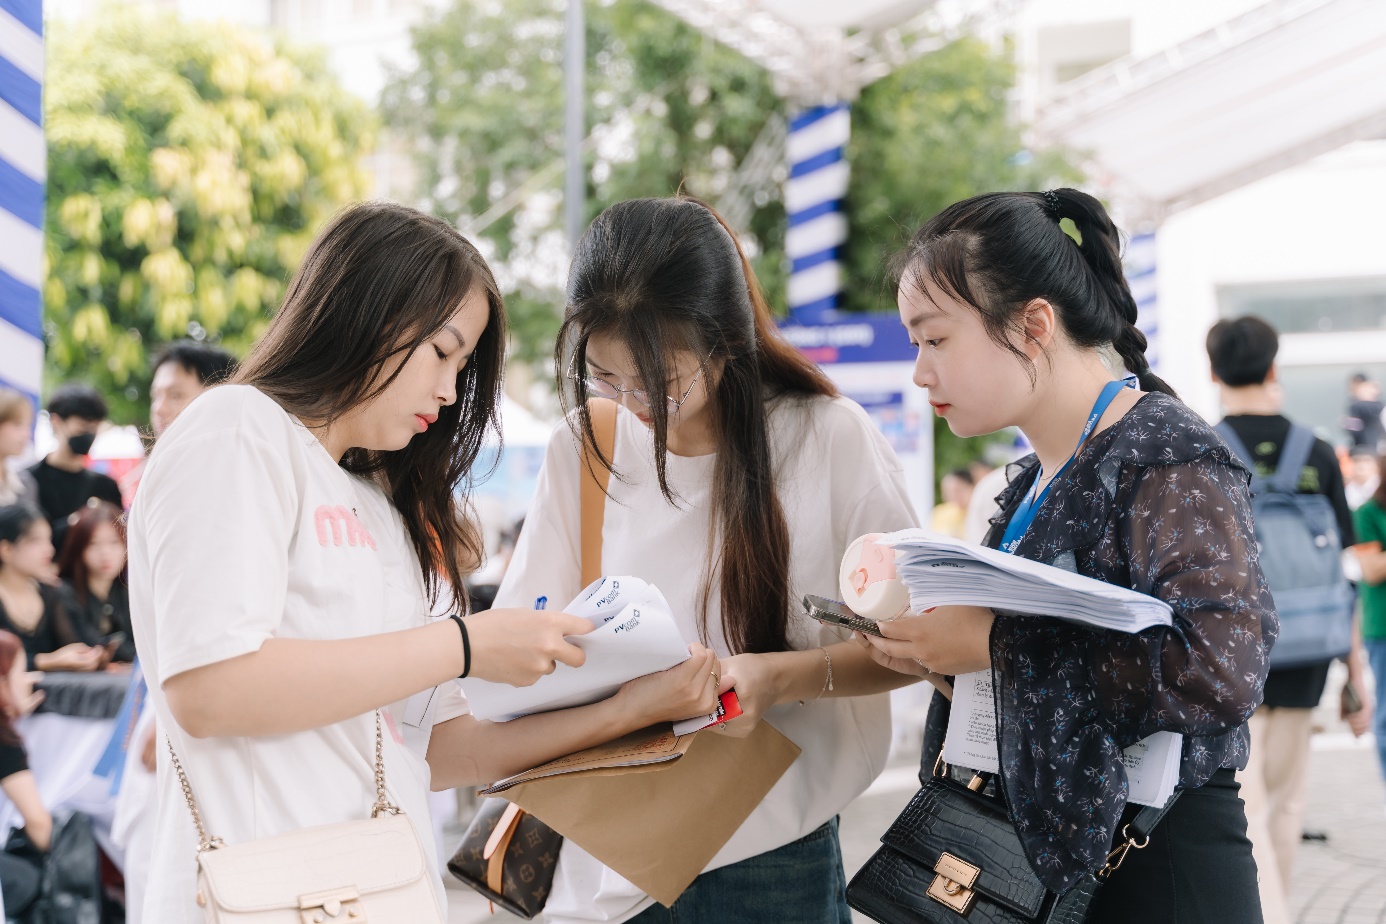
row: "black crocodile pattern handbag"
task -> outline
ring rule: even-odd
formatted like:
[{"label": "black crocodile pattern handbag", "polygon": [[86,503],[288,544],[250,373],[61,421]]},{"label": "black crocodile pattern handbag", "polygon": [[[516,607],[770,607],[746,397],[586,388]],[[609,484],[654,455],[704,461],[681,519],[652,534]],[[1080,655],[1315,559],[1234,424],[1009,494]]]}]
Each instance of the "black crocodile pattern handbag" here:
[{"label": "black crocodile pattern handbag", "polygon": [[1162,809],[1146,808],[1122,831],[1122,841],[1112,852],[1106,868],[1097,874],[1090,873],[1062,895],[1050,891],[1036,878],[1001,800],[983,791],[990,778],[980,775],[966,786],[945,773],[931,776],[883,836],[882,846],[853,878],[846,891],[849,906],[883,924],[1082,924],[1105,875],[1116,868],[1129,850],[1146,846],[1149,833],[1176,799]]}]

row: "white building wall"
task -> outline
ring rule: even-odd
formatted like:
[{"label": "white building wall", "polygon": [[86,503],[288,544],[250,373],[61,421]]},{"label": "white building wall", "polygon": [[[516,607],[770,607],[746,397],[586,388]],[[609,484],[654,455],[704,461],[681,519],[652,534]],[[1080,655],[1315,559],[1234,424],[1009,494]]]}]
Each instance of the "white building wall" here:
[{"label": "white building wall", "polygon": [[[1207,330],[1218,318],[1218,286],[1371,277],[1386,279],[1386,144],[1386,139],[1355,144],[1169,217],[1159,229],[1158,249],[1162,374],[1198,412],[1211,416],[1218,415],[1216,390],[1210,379],[1204,343]],[[1355,367],[1386,362],[1386,331],[1324,334],[1293,334],[1282,338],[1280,361],[1283,367],[1342,364],[1344,382]],[[1323,415],[1341,414],[1341,408],[1322,408]]]},{"label": "white building wall", "polygon": [[[1158,371],[1199,412],[1214,419],[1221,415],[1204,348],[1207,331],[1218,319],[1220,287],[1377,279],[1386,291],[1386,140],[1359,142],[1167,217],[1157,230]],[[1021,6],[1013,22],[1018,66],[1017,111],[1027,120],[1060,85],[1062,76],[1093,62],[1129,54],[1137,58],[1149,56],[1251,10],[1263,0],[1030,0]],[[1386,330],[1284,334],[1279,359],[1284,375],[1288,413],[1304,418],[1330,439],[1342,436],[1336,425],[1344,409],[1347,377],[1359,369],[1386,378]],[[1123,220],[1123,202],[1112,202],[1114,217]],[[1130,227],[1132,233],[1153,229]]]}]

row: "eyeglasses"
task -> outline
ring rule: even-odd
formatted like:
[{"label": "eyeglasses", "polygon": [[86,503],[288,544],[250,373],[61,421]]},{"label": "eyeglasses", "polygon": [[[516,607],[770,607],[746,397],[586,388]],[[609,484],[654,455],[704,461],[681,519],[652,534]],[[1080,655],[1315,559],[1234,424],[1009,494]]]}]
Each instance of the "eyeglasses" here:
[{"label": "eyeglasses", "polygon": [[[581,380],[589,394],[602,398],[619,402],[622,395],[629,395],[648,409],[652,409],[651,398],[645,389],[625,389],[606,380],[590,374],[579,374],[574,366],[571,374],[575,380]],[[708,355],[701,361],[699,369],[680,398],[665,395],[667,415],[672,416],[679,412],[682,406],[688,399],[697,382],[702,375]]]}]

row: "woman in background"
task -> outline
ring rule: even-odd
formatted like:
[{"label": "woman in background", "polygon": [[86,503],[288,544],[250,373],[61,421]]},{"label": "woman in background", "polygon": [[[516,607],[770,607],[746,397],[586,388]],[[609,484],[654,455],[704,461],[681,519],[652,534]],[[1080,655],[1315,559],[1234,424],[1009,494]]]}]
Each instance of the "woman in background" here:
[{"label": "woman in background", "polygon": [[135,655],[125,572],[127,561],[122,512],[110,503],[94,499],[72,517],[58,561],[62,599],[75,630],[87,644],[106,646],[115,662],[132,662]]},{"label": "woman in background", "polygon": [[23,469],[12,467],[12,461],[20,458],[30,442],[33,423],[33,406],[25,395],[12,389],[0,387],[0,506],[22,503],[38,508],[38,487],[31,474]]},{"label": "woman in background", "polygon": [[87,644],[74,626],[60,598],[59,590],[50,583],[55,576],[51,530],[47,520],[37,509],[26,505],[0,506],[0,629],[11,632],[21,639],[27,655],[27,667],[37,670],[61,670],[88,671],[101,669],[106,659],[106,652],[100,647]]},{"label": "woman in background", "polygon": [[[1383,776],[1386,777],[1386,709],[1383,705],[1383,693],[1386,689],[1386,478],[1379,478],[1375,492],[1354,511],[1354,522],[1359,543],[1355,550],[1363,571],[1360,589],[1362,611],[1360,629],[1368,661],[1374,678],[1377,702],[1374,714],[1366,703],[1346,717],[1351,723],[1355,717],[1373,716],[1373,728]],[[1386,455],[1378,461],[1381,473],[1386,473]],[[1354,725],[1353,733],[1361,734],[1358,726]],[[1357,688],[1354,693],[1363,697]]]},{"label": "woman in background", "polygon": [[29,768],[26,751],[15,726],[17,719],[33,711],[43,699],[43,692],[35,692],[27,668],[24,648],[19,639],[10,632],[0,631],[0,789],[15,807],[22,822],[20,839],[12,836],[4,851],[0,853],[0,888],[3,892],[5,918],[14,918],[26,911],[39,894],[43,858],[50,846],[54,819],[43,803],[33,774]]}]

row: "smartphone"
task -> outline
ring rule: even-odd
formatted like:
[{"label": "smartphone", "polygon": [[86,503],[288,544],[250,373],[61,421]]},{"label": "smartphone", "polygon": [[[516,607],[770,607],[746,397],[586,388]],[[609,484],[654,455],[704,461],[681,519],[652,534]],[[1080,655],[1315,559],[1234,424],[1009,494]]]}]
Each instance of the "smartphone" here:
[{"label": "smartphone", "polygon": [[805,595],[802,601],[805,612],[809,617],[824,624],[840,627],[878,637],[883,637],[877,622],[855,614],[841,602],[814,595]]}]

